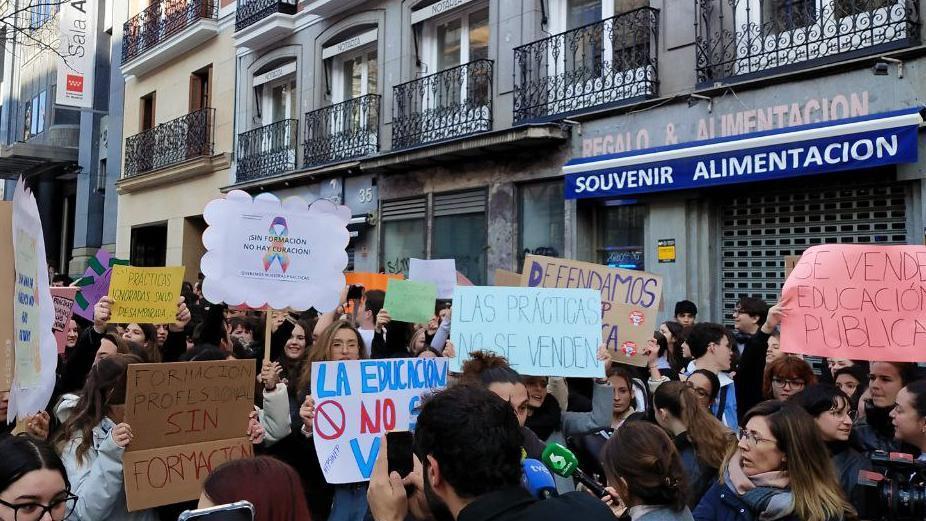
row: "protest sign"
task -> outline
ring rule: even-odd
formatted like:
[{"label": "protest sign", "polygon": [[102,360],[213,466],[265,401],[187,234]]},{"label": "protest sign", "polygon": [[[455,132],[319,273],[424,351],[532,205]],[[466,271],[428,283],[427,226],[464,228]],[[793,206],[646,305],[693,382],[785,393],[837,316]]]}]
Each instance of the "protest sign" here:
[{"label": "protest sign", "polygon": [[495,269],[495,287],[520,287],[521,279],[521,274],[501,269]]},{"label": "protest sign", "polygon": [[74,314],[92,322],[94,306],[102,297],[107,295],[109,287],[112,267],[116,265],[128,265],[128,261],[114,258],[106,249],[100,249],[93,258],[89,260],[88,266],[83,276],[74,283],[79,289],[75,299]]},{"label": "protest sign", "polygon": [[312,366],[311,393],[315,400],[315,415],[313,429],[313,438],[318,458],[326,481],[331,484],[353,483],[369,480],[381,443],[381,438],[386,432],[414,430],[418,408],[424,394],[447,385],[447,358],[414,358],[331,362],[315,362]]},{"label": "protest sign", "polygon": [[70,287],[54,287],[50,289],[55,312],[55,316],[52,329],[53,330],[59,355],[65,352],[66,344],[67,328],[73,313],[74,299],[79,289]]},{"label": "protest sign", "polygon": [[135,437],[127,450],[132,451],[240,437],[246,432],[249,413],[253,410],[256,367],[253,360],[230,360],[223,361],[146,364],[131,364],[128,369],[127,379],[125,421],[132,426]]},{"label": "protest sign", "polygon": [[437,292],[436,286],[432,283],[393,279],[389,281],[384,306],[389,313],[392,320],[416,323],[427,323],[434,315]]},{"label": "protest sign", "polygon": [[174,322],[185,270],[184,266],[174,267],[152,267],[146,268],[118,265],[113,267],[108,293],[113,302],[111,319],[112,323],[162,324]]},{"label": "protest sign", "polygon": [[409,280],[420,282],[430,282],[435,284],[437,288],[437,298],[444,299],[451,299],[453,295],[453,290],[457,283],[457,278],[456,263],[455,259],[438,259],[426,260],[411,258],[409,266]]},{"label": "protest sign", "polygon": [[12,244],[12,203],[0,201],[0,392],[9,391],[12,385],[13,365],[13,334],[14,328],[13,319],[14,283],[14,258]]},{"label": "protest sign", "polygon": [[346,249],[349,239],[347,225],[351,217],[350,208],[321,199],[309,205],[301,198],[291,197],[281,201],[271,194],[263,193],[254,198],[246,192],[235,190],[227,194],[225,198],[213,200],[205,207],[203,215],[209,226],[203,234],[203,243],[207,250],[201,261],[201,270],[205,277],[202,288],[205,298],[211,302],[260,308],[304,310],[311,308],[324,312],[335,309],[345,280],[344,273],[348,260]]},{"label": "protest sign", "polygon": [[400,274],[384,274],[372,273],[350,272],[345,274],[346,285],[358,285],[363,286],[365,290],[377,290],[386,291],[390,279],[404,280],[404,275]]},{"label": "protest sign", "polygon": [[14,417],[21,419],[45,408],[54,388],[57,359],[57,350],[52,328],[54,317],[54,309],[50,291],[42,226],[35,197],[20,178],[14,190],[12,216],[12,241],[14,264],[13,337],[14,367],[8,413],[8,419]]},{"label": "protest sign", "polygon": [[784,352],[848,359],[878,361],[916,362],[923,361],[923,347],[926,343],[926,247],[829,244],[811,247],[805,251],[784,285],[781,302],[784,312],[781,328],[781,345]]},{"label": "protest sign", "polygon": [[662,298],[662,277],[647,272],[614,268],[584,262],[541,256],[529,255],[525,258],[521,282],[524,287],[570,288],[587,288],[599,290],[601,294],[602,338],[614,361],[640,366],[646,366],[646,358],[643,351],[654,330],[658,328],[657,314]]},{"label": "protest sign", "polygon": [[254,454],[252,444],[246,436],[238,438],[187,444],[139,451],[124,452],[122,460],[123,465],[127,508],[131,512],[196,499],[200,497],[203,482],[213,470],[228,461],[250,457]]},{"label": "protest sign", "polygon": [[604,364],[596,358],[598,347],[601,342],[601,293],[594,289],[565,289],[458,286],[454,293],[451,338],[457,350],[457,356],[451,360],[451,371],[459,372],[472,351],[483,350],[493,352],[508,359],[510,366],[524,376],[605,377]]}]

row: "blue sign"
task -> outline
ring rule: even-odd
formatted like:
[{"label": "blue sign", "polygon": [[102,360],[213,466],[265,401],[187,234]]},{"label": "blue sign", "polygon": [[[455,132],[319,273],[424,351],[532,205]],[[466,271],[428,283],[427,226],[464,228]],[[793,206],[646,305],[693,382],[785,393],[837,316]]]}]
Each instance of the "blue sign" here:
[{"label": "blue sign", "polygon": [[728,138],[599,157],[573,160],[564,167],[566,174],[565,195],[567,199],[619,196],[796,177],[815,174],[916,162],[918,125],[922,120],[917,111],[907,110],[893,113],[791,128],[784,131],[761,132],[735,138]]}]

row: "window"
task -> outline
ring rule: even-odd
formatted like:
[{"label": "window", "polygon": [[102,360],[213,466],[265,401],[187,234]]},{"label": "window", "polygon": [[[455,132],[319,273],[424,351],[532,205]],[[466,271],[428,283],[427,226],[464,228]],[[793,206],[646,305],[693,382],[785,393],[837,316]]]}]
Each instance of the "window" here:
[{"label": "window", "polygon": [[363,96],[377,93],[378,70],[377,53],[375,49],[335,58],[335,88],[332,102],[337,103]]},{"label": "window", "polygon": [[564,198],[562,181],[555,181],[523,185],[519,187],[519,251],[517,268],[521,267],[526,253],[556,257],[562,257],[564,253]]},{"label": "window", "polygon": [[761,3],[762,7],[762,19],[771,32],[776,33],[791,30],[812,24],[816,19],[817,15],[816,11],[817,5],[816,0],[769,0]]},{"label": "window", "polygon": [[24,139],[27,140],[45,131],[45,123],[47,96],[47,91],[43,90],[26,103],[25,114],[25,124]]},{"label": "window", "polygon": [[597,215],[598,242],[599,262],[612,267],[641,270],[645,268],[644,245],[644,223],[646,212],[645,207],[640,205],[627,205],[623,206],[600,206]]},{"label": "window", "polygon": [[298,119],[298,93],[296,89],[295,62],[292,62],[255,77],[255,87],[258,99],[258,113],[262,125],[266,126],[273,123],[289,119]]},{"label": "window", "polygon": [[155,109],[156,93],[153,92],[140,98],[140,131],[143,131],[151,129],[155,126]]},{"label": "window", "polygon": [[455,258],[457,270],[477,285],[485,284],[486,276],[487,225],[486,216],[486,192],[482,190],[434,195],[433,209],[432,248],[429,258]]},{"label": "window", "polygon": [[437,19],[428,27],[428,32],[433,34],[433,45],[431,62],[435,64],[436,68],[435,72],[447,69],[477,60],[488,58],[489,28],[489,12],[488,7],[477,7],[460,11],[449,17]]},{"label": "window", "polygon": [[210,107],[211,80],[212,72],[212,64],[202,69],[193,73],[190,78],[190,112],[195,112],[204,108]]},{"label": "window", "polygon": [[409,258],[426,258],[425,244],[427,200],[423,198],[382,202],[380,211],[382,222],[382,262],[381,266],[385,273],[402,273],[408,275]]},{"label": "window", "polygon": [[[649,32],[607,23],[603,29],[599,26],[579,31],[562,43],[566,71],[581,71],[578,77],[598,77],[608,70],[620,71],[642,66],[642,58],[646,53],[640,51],[639,46],[649,44]],[[551,24],[552,33],[560,33],[573,30],[641,8],[649,6],[649,0],[559,0],[558,4],[553,4],[554,13]]]},{"label": "window", "polygon": [[154,225],[134,227],[131,231],[130,254],[130,265],[141,267],[153,267],[166,266],[167,236],[168,227],[166,223]]},{"label": "window", "polygon": [[59,3],[57,2],[46,0],[40,0],[33,3],[29,9],[30,19],[29,26],[30,30],[35,30],[40,28],[49,20],[56,15],[59,10]]}]

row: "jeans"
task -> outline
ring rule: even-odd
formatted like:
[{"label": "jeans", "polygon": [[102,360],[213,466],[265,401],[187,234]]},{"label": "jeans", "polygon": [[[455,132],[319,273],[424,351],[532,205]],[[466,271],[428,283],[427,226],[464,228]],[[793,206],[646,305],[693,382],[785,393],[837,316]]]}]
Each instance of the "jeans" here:
[{"label": "jeans", "polygon": [[368,483],[363,483],[335,485],[334,497],[332,511],[327,521],[364,521],[368,516],[368,508],[367,495]]}]

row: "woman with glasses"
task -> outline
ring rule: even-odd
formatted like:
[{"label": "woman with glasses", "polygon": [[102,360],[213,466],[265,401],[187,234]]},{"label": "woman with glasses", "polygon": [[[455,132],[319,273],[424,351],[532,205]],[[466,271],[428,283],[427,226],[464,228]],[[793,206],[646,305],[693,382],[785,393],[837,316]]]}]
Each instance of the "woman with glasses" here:
[{"label": "woman with glasses", "polygon": [[791,402],[801,407],[814,418],[821,436],[829,451],[838,479],[843,490],[857,509],[861,509],[863,494],[857,488],[859,470],[870,470],[870,462],[860,453],[852,448],[848,442],[856,414],[848,395],[835,387],[827,384],[818,384],[809,386],[791,398]]},{"label": "woman with glasses", "polygon": [[735,444],[733,433],[704,407],[700,403],[694,390],[683,382],[667,382],[656,389],[653,398],[656,423],[673,436],[673,442],[680,455],[688,480],[688,505],[694,508],[713,483],[717,481],[718,471],[728,450]]},{"label": "woman with glasses", "polygon": [[0,438],[0,517],[0,521],[63,521],[72,513],[78,498],[70,492],[70,486],[64,466],[61,460],[48,443],[29,436],[17,436]]},{"label": "woman with glasses", "polygon": [[771,521],[783,520],[820,521],[853,520],[857,519],[854,509],[845,498],[837,480],[818,429],[812,417],[801,408],[789,402],[767,401],[756,406],[745,415],[736,449],[728,455],[721,468],[722,482],[713,485],[694,512],[694,519],[706,521],[758,520]]},{"label": "woman with glasses", "polygon": [[776,360],[766,367],[763,384],[763,393],[766,399],[785,400],[803,390],[806,386],[816,384],[816,379],[811,367],[804,361],[795,357],[787,356]]},{"label": "woman with glasses", "polygon": [[312,346],[297,385],[297,390],[303,398],[299,413],[302,420],[302,432],[311,447],[312,475],[306,486],[307,499],[313,519],[327,519],[331,521],[362,521],[367,514],[368,506],[366,494],[367,490],[367,483],[352,483],[333,486],[333,497],[324,491],[331,489],[324,480],[320,467],[316,466],[317,458],[312,440],[315,405],[314,399],[310,394],[312,364],[316,362],[329,361],[348,361],[366,358],[363,340],[358,330],[347,320],[336,320],[320,333],[317,340]]},{"label": "woman with glasses", "polygon": [[[697,396],[699,404],[704,408],[710,410],[719,393],[721,385],[718,376],[711,371],[704,369],[700,369],[691,373],[686,380],[686,384],[694,391]],[[718,408],[721,412],[724,408]],[[718,414],[723,415],[720,411]]]},{"label": "woman with glasses", "polygon": [[125,448],[133,439],[132,427],[123,421],[126,392],[126,376],[129,363],[139,363],[140,359],[133,355],[114,354],[100,360],[91,368],[77,403],[67,420],[55,436],[55,444],[60,453],[69,480],[80,499],[69,519],[83,521],[145,521],[158,519],[153,510],[128,512],[124,490],[122,458]]},{"label": "woman with glasses", "polygon": [[868,364],[863,366],[859,365],[853,365],[836,370],[833,376],[835,386],[841,391],[848,395],[852,404],[853,411],[857,411],[861,397],[867,390],[868,386]]}]

